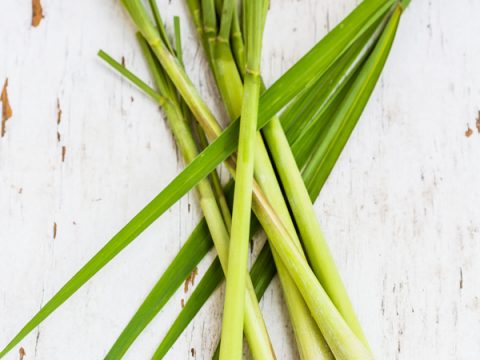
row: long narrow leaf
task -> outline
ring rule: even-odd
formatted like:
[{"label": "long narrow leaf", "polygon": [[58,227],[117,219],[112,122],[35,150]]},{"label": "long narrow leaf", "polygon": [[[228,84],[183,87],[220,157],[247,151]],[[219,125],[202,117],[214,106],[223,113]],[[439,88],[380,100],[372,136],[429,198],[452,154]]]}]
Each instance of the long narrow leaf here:
[{"label": "long narrow leaf", "polygon": [[398,6],[382,36],[381,43],[378,45],[357,79],[350,89],[346,97],[328,128],[320,138],[320,145],[312,156],[306,175],[310,178],[306,184],[311,197],[316,197],[341,153],[360,116],[363,111],[378,80],[387,58],[395,36],[402,7]]}]

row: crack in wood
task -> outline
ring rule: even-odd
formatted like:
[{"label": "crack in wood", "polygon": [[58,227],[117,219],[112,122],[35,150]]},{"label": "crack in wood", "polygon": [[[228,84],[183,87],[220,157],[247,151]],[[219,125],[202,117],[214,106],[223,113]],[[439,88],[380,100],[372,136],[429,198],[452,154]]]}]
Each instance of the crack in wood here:
[{"label": "crack in wood", "polygon": [[460,273],[459,288],[461,291],[463,288],[464,283],[463,280],[463,270],[464,269],[460,268]]}]

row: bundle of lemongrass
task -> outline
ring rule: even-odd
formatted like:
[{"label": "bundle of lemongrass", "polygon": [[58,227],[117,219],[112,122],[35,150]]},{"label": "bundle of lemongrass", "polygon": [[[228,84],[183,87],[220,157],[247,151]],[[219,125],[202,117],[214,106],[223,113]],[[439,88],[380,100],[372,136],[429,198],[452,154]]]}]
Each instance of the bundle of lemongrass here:
[{"label": "bundle of lemongrass", "polygon": [[[179,20],[175,18],[173,43],[169,38],[155,0],[149,0],[149,12],[140,0],[121,0],[139,31],[138,39],[155,84],[154,89],[101,50],[99,56],[148,95],[163,108],[169,125],[188,166],[119,232],[38,312],[0,353],[1,358],[180,198],[195,186],[204,216],[182,248],[113,345],[105,358],[120,359],[136,338],[157,314],[213,245],[218,255],[160,343],[152,358],[162,359],[226,275],[226,289],[221,341],[214,356],[224,359],[241,359],[244,334],[254,359],[274,359],[275,355],[258,303],[277,271],[279,276],[301,359],[369,359],[373,357],[331,255],[312,206],[359,118],[379,77],[391,47],[402,11],[409,4],[408,0],[366,0],[267,90],[261,80],[260,63],[263,31],[269,0],[243,0],[241,6],[234,0],[187,0],[189,11],[231,122],[230,126],[223,130],[202,99],[184,70]],[[262,228],[268,239],[249,273],[247,267],[248,239]],[[223,188],[215,170],[223,161],[234,179]]]}]

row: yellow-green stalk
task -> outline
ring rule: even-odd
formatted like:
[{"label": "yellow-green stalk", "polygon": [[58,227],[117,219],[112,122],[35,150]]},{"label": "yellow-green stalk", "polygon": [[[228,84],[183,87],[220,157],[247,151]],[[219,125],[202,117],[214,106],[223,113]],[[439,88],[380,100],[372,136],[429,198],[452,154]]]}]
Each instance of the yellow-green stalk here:
[{"label": "yellow-green stalk", "polygon": [[[178,100],[176,91],[172,91],[173,87],[169,79],[165,77],[162,70],[158,66],[146,42],[140,34],[138,34],[140,44],[157,86],[163,96],[157,96],[158,100],[166,112],[168,123],[175,137],[180,150],[187,163],[192,161],[199,153],[185,117],[185,112]],[[210,183],[205,179],[200,182],[197,187],[200,200],[200,204],[210,231],[225,274],[227,274],[229,235],[228,225],[223,221],[223,217]],[[245,329],[249,334],[250,345],[252,352],[260,359],[274,357],[271,346],[250,278],[248,276],[245,281],[246,285],[245,310]],[[177,54],[180,53],[179,60],[181,62],[181,44],[177,38]],[[117,69],[125,74],[126,70]],[[168,38],[164,42],[169,46]],[[242,290],[245,294],[245,285]],[[138,78],[135,83],[139,84]],[[110,64],[114,65],[110,59]],[[103,56],[104,60],[108,58]]]},{"label": "yellow-green stalk", "polygon": [[[292,151],[279,119],[275,117],[261,130],[264,135],[281,180],[304,245],[309,261],[316,276],[340,313],[357,336],[368,346],[368,343],[358,320],[332,256],[328,245],[321,229],[314,210],[313,205]],[[345,81],[349,79],[351,74],[355,71],[377,40],[385,25],[385,20],[370,37],[363,49],[353,59],[343,75]]]},{"label": "yellow-green stalk", "polygon": [[[230,232],[232,219],[230,210],[219,178],[217,171],[215,171],[210,174],[212,186],[216,196],[218,204],[222,212],[223,218],[229,232]],[[194,120],[192,124],[196,131],[199,142],[202,149],[208,147],[208,142],[206,138],[205,134],[199,123]]]},{"label": "yellow-green stalk", "polygon": [[[215,197],[213,189],[207,180],[202,180],[197,187],[200,196],[200,204],[203,212],[225,274],[228,272],[228,260],[229,234],[227,226],[223,220],[222,214]],[[245,319],[245,329],[248,334],[249,344],[252,351],[259,359],[273,357],[270,341],[267,333],[250,278],[246,277],[244,281],[243,294],[246,289],[246,296],[239,295],[245,302],[245,313],[241,320],[242,324]],[[191,161],[198,155],[198,151],[187,121],[183,116],[180,105],[176,98],[176,94],[169,94],[167,101],[163,102],[163,107],[166,111],[168,123],[175,137],[179,147],[187,163]],[[168,91],[168,83],[159,69],[145,41],[141,38],[140,43],[146,59],[157,86],[160,90]]]},{"label": "yellow-green stalk", "polygon": [[[226,278],[226,290],[221,339],[220,360],[238,360],[242,358],[244,302],[245,283],[248,272],[248,255],[249,233],[253,182],[255,142],[260,91],[260,63],[262,42],[265,19],[264,8],[267,1],[255,0],[246,0],[244,4],[247,33],[246,39],[247,49],[247,64],[239,133],[239,142],[237,154],[236,180],[235,185],[232,219],[231,238],[229,252],[229,266]],[[222,18],[221,34],[229,34],[230,30],[231,16],[233,12],[234,0],[224,0],[224,11],[227,15]],[[224,26],[226,22],[228,27]]]},{"label": "yellow-green stalk", "polygon": [[[331,359],[332,355],[310,313],[299,291],[274,250],[273,254],[293,327],[299,353],[302,359]],[[228,41],[221,32],[217,36],[216,47],[221,47],[221,52],[216,48],[213,53],[217,55],[215,59],[209,59],[209,63],[218,69],[217,65],[220,61],[225,72],[220,77],[218,72],[213,71],[223,100],[231,119],[237,118],[241,111],[241,97],[243,93],[243,86],[239,70],[244,78],[245,76],[245,62],[243,58],[244,51],[242,34],[239,26],[238,15],[235,10],[231,30],[232,46],[239,69],[235,67],[230,48],[226,45]],[[255,152],[255,177],[260,187],[273,206],[294,240],[300,251],[302,251],[300,242],[298,238],[285,201],[261,135],[257,133]],[[199,13],[199,0],[188,0],[189,8],[197,29],[202,29],[200,16],[194,15]],[[204,32],[199,32],[200,39],[204,36]],[[210,52],[206,47],[207,56]]]},{"label": "yellow-green stalk", "polygon": [[[228,231],[230,233],[231,223],[231,214],[217,171],[213,171],[210,175],[211,184],[216,197],[216,199],[222,213],[223,218]],[[201,150],[208,146],[208,141],[202,128],[192,117],[190,112],[185,102],[181,101],[182,110],[184,117],[190,119],[195,132],[196,132],[200,147]],[[175,50],[178,59],[182,66],[184,66],[180,25],[180,19],[178,16],[174,16],[174,28]],[[158,13],[158,9],[155,0],[151,0],[152,4],[151,6],[154,13]]]}]

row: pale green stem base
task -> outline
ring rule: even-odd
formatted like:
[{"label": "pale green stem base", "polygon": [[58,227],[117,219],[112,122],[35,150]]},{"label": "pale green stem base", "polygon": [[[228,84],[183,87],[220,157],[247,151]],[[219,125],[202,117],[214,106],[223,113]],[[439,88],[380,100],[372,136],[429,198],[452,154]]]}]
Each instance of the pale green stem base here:
[{"label": "pale green stem base", "polygon": [[264,127],[263,132],[276,165],[285,191],[300,232],[310,263],[315,274],[334,304],[357,336],[368,346],[367,342],[339,273],[336,266],[325,238],[319,224],[311,201],[300,172],[297,167],[295,159],[292,153],[287,139],[278,118],[274,118]]},{"label": "pale green stem base", "polygon": [[258,101],[260,93],[260,80],[258,76],[248,75],[245,80],[245,89],[242,108],[242,116],[240,126],[237,165],[236,169],[237,175],[235,186],[232,220],[231,239],[229,253],[229,267],[226,278],[226,290],[224,312],[222,326],[222,338],[220,350],[220,360],[240,360],[242,356],[243,337],[242,333],[242,323],[244,308],[243,298],[245,279],[248,273],[248,249],[253,180],[256,125],[258,110]]}]

